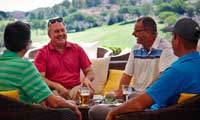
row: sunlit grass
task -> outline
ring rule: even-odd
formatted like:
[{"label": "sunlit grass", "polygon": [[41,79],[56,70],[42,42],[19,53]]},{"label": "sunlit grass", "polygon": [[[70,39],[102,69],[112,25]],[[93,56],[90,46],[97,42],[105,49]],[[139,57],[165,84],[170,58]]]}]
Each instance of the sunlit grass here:
[{"label": "sunlit grass", "polygon": [[[68,34],[68,40],[71,41],[88,43],[89,42],[99,41],[98,45],[105,46],[119,47],[123,49],[126,48],[131,48],[135,43],[135,37],[132,36],[132,34],[134,23],[129,23],[131,24],[119,25],[121,24],[116,24],[108,26],[104,26],[92,28],[81,32],[69,33]],[[32,30],[32,39],[34,42],[38,42],[42,43],[50,41],[49,40],[47,33],[47,30],[37,30],[39,31],[34,30],[33,32]],[[160,33],[162,37],[166,37],[169,41],[170,40],[169,37],[170,35],[165,34],[167,33],[158,32]],[[160,31],[164,26],[163,24],[158,24],[158,30]]]}]

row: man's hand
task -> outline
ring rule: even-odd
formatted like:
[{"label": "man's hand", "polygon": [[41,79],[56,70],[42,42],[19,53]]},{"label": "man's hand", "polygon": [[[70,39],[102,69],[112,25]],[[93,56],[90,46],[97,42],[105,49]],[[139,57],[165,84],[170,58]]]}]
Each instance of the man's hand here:
[{"label": "man's hand", "polygon": [[90,97],[93,97],[95,91],[93,87],[92,86],[91,81],[85,77],[86,78],[82,81],[81,86],[85,86],[89,88],[90,92]]},{"label": "man's hand", "polygon": [[59,84],[58,85],[57,83],[55,88],[57,89],[55,89],[58,93],[59,95],[66,99],[70,99],[69,92],[70,91],[66,89],[66,88]]},{"label": "man's hand", "polygon": [[122,90],[118,89],[119,90],[114,91],[116,96],[116,98],[121,99],[123,99],[123,95]]},{"label": "man's hand", "polygon": [[76,104],[77,103],[71,100],[67,100],[68,103],[72,105],[69,106],[73,106],[72,109],[73,111],[76,115],[78,119],[78,120],[82,120],[82,116],[81,113],[78,108]]}]

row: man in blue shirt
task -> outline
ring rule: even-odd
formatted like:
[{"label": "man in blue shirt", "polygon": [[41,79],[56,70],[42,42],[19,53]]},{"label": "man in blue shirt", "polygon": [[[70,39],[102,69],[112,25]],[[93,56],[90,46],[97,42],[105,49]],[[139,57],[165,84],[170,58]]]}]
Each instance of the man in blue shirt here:
[{"label": "man in blue shirt", "polygon": [[182,18],[176,23],[174,28],[173,31],[172,44],[173,50],[175,55],[179,57],[179,59],[175,62],[161,74],[157,80],[146,90],[146,92],[137,97],[133,99],[131,99],[120,106],[115,108],[109,112],[106,118],[106,120],[112,120],[116,117],[115,116],[122,113],[140,111],[144,110],[144,109],[149,107],[154,110],[157,109],[166,107],[177,103],[178,98],[181,93],[189,93],[200,94],[200,75],[198,71],[199,71],[200,65],[200,55],[197,51],[197,46],[198,40],[200,36],[200,28],[198,24],[194,20],[187,18]]}]

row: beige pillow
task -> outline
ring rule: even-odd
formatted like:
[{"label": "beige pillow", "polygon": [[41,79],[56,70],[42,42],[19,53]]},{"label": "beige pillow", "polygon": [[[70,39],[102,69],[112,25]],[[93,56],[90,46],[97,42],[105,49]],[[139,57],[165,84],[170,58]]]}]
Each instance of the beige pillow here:
[{"label": "beige pillow", "polygon": [[[102,91],[107,80],[108,70],[109,68],[110,56],[102,58],[91,59],[92,64],[92,68],[94,72],[95,76],[95,78],[92,82],[92,85],[95,90],[95,93],[98,94]],[[81,81],[84,77],[84,75],[81,69],[80,77]]]},{"label": "beige pillow", "polygon": [[109,68],[110,56],[102,58],[91,59],[92,65],[93,71],[94,69],[95,78],[92,82],[92,84],[95,90],[95,93],[98,94],[102,91],[107,80],[108,70]]},{"label": "beige pillow", "polygon": [[84,50],[90,59],[98,58],[97,57],[97,51],[98,45],[98,41],[94,41],[96,42],[88,43],[78,43]]}]

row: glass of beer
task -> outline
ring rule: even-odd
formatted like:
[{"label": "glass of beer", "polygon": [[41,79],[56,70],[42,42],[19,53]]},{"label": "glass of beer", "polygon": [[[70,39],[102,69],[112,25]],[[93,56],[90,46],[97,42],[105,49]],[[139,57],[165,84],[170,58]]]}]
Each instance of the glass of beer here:
[{"label": "glass of beer", "polygon": [[89,106],[90,97],[90,93],[89,88],[85,87],[81,87],[80,89],[80,93],[79,100],[81,106]]},{"label": "glass of beer", "polygon": [[128,96],[132,93],[132,87],[129,85],[122,85],[122,91],[124,98],[125,102],[126,101],[128,100]]}]

